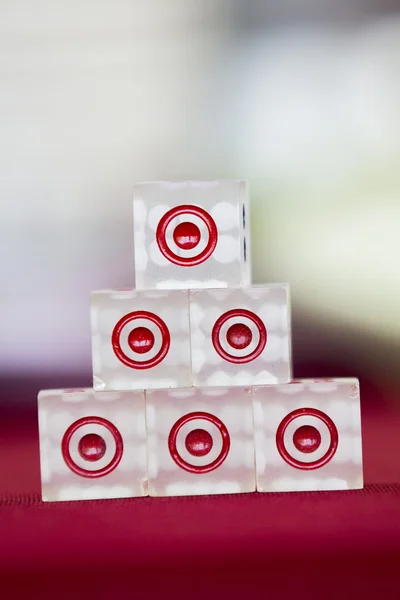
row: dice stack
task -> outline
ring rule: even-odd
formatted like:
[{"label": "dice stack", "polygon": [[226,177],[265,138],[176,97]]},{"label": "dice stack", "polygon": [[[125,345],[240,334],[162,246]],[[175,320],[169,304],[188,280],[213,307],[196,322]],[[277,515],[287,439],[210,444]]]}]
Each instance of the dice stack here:
[{"label": "dice stack", "polygon": [[135,288],[98,291],[91,294],[93,389],[48,390],[38,393],[42,492],[43,501],[51,501],[150,496],[174,496],[231,493],[355,489],[363,486],[359,385],[357,379],[313,379],[292,381],[290,306],[289,287],[285,284],[251,285],[248,184],[240,180],[220,181],[151,182],[136,185],[133,204]]}]

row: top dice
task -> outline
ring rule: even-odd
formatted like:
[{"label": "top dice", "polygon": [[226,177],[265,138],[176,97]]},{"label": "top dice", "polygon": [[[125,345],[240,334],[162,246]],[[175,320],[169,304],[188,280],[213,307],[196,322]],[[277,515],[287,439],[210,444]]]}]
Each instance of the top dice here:
[{"label": "top dice", "polygon": [[134,210],[134,237],[136,289],[174,289],[239,287],[249,285],[251,280],[251,268],[249,252],[249,224],[247,183],[238,179],[208,182],[189,181],[183,182],[154,182],[135,185],[133,206]]}]

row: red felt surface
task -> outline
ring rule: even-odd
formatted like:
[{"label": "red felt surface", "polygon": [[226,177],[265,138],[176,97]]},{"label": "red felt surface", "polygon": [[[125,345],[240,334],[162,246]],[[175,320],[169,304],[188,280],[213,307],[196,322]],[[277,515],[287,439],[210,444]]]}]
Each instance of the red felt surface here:
[{"label": "red felt surface", "polygon": [[44,504],[40,500],[40,491],[36,407],[32,402],[9,408],[2,413],[0,443],[1,501],[0,520],[0,598],[113,598],[120,597],[137,598],[240,598],[247,596],[254,598],[355,598],[364,597],[399,598],[400,591],[400,411],[391,405],[363,404],[363,428],[366,489],[361,491],[292,494],[258,494],[206,497],[125,500]]}]

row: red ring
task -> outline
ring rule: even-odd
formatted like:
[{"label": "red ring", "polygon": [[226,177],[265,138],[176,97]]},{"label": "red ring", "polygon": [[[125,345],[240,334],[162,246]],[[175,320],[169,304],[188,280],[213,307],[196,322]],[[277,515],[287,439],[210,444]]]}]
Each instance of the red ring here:
[{"label": "red ring", "polygon": [[[98,478],[107,475],[117,467],[121,460],[123,453],[123,442],[121,434],[115,426],[109,421],[100,417],[93,417],[89,416],[77,420],[68,428],[63,437],[61,445],[61,449],[63,458],[68,467],[77,475],[88,478]],[[116,446],[115,454],[109,464],[101,469],[95,470],[87,470],[77,465],[72,459],[69,448],[71,438],[74,433],[81,427],[89,424],[95,424],[104,426],[113,436]]]},{"label": "red ring", "polygon": [[[194,412],[186,415],[179,419],[172,428],[169,435],[168,442],[169,451],[172,458],[179,467],[188,472],[196,474],[201,474],[210,472],[216,469],[225,461],[230,449],[230,438],[228,430],[221,420],[211,414],[204,412]],[[194,465],[184,460],[180,455],[177,449],[177,437],[180,430],[185,424],[196,419],[203,419],[208,421],[218,428],[222,438],[222,448],[220,453],[216,459],[208,464],[204,465]]]},{"label": "red ring", "polygon": [[[158,225],[156,233],[156,240],[161,253],[171,262],[177,265],[190,267],[199,265],[210,257],[214,251],[218,241],[218,231],[214,219],[203,209],[197,206],[191,205],[182,205],[173,208],[166,212],[161,219]],[[200,218],[205,224],[208,230],[209,237],[207,245],[198,255],[191,257],[183,257],[179,256],[170,249],[166,240],[166,235],[167,227],[174,218],[183,214],[191,214]]]},{"label": "red ring", "polygon": [[[338,445],[339,437],[337,429],[331,418],[321,411],[309,408],[301,408],[290,413],[283,419],[278,428],[276,435],[276,442],[277,448],[282,458],[290,465],[298,469],[305,470],[313,470],[322,467],[330,461],[336,452]],[[307,463],[296,459],[291,456],[287,450],[284,441],[285,432],[288,426],[292,421],[301,416],[312,416],[321,420],[327,427],[329,431],[331,439],[330,445],[326,453],[319,459],[315,461]]]},{"label": "red ring", "polygon": [[[153,313],[145,311],[136,311],[127,314],[118,321],[114,328],[111,339],[114,352],[119,360],[128,367],[138,369],[146,369],[154,367],[162,361],[168,353],[170,346],[170,334],[168,328],[162,319]],[[152,358],[145,361],[136,361],[125,354],[122,349],[120,343],[120,336],[123,328],[130,322],[136,319],[146,319],[156,324],[160,330],[162,337],[162,344],[158,353]]]},{"label": "red ring", "polygon": [[[250,311],[245,309],[234,309],[223,314],[216,322],[212,331],[212,343],[217,353],[226,361],[237,364],[241,364],[250,362],[257,358],[263,351],[267,342],[267,331],[263,322],[257,315]],[[242,356],[237,356],[230,354],[222,347],[220,339],[220,332],[223,325],[232,317],[244,317],[250,319],[256,326],[259,332],[260,338],[258,345],[250,354]]]}]

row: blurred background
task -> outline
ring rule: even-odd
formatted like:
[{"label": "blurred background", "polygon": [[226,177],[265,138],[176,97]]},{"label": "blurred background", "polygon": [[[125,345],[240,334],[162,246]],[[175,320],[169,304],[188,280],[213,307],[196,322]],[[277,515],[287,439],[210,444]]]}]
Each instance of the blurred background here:
[{"label": "blurred background", "polygon": [[[394,0],[131,0],[1,0],[0,5],[0,333],[1,401],[5,421],[34,410],[38,388],[91,385],[91,356],[88,296],[91,289],[131,286],[133,279],[131,204],[133,184],[140,180],[198,178],[248,178],[251,189],[254,278],[256,282],[288,281],[292,285],[295,375],[355,375],[361,378],[367,439],[367,480],[388,482],[400,475],[399,463],[387,466],[386,453],[399,454],[398,434],[400,323],[400,3]],[[379,443],[384,430],[388,441],[386,446]]]}]

